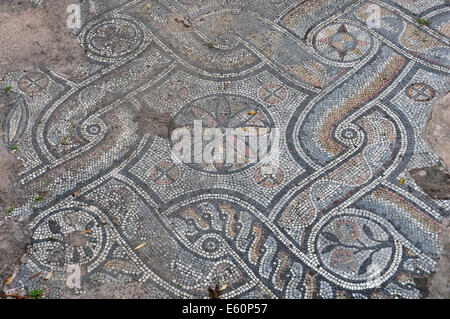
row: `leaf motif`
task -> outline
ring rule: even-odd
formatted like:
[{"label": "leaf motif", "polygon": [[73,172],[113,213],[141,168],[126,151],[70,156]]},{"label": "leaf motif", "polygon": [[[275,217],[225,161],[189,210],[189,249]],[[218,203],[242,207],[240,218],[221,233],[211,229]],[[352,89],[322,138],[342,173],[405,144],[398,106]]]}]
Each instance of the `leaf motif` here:
[{"label": "leaf motif", "polygon": [[363,230],[367,237],[371,238],[372,240],[374,237],[373,233],[369,227],[365,224],[363,227]]},{"label": "leaf motif", "polygon": [[4,129],[6,133],[6,138],[7,144],[12,150],[16,150],[18,141],[20,140],[26,129],[29,121],[29,113],[27,103],[23,97],[16,97],[11,104],[11,110],[6,116],[4,125]]},{"label": "leaf motif", "polygon": [[336,243],[340,243],[339,239],[334,234],[330,232],[324,232],[322,235],[328,240]]},{"label": "leaf motif", "polygon": [[321,251],[321,254],[325,254],[328,253],[334,249],[337,245],[335,244],[331,244],[327,246]]},{"label": "leaf motif", "polygon": [[360,267],[358,271],[358,275],[362,275],[366,273],[368,268],[372,263],[372,253],[363,263]]}]

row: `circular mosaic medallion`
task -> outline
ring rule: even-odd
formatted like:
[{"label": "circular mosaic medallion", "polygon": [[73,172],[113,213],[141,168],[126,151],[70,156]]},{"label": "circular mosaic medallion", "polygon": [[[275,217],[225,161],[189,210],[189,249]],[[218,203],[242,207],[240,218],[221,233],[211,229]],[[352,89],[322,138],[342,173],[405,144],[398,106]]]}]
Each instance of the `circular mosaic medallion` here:
[{"label": "circular mosaic medallion", "polygon": [[154,166],[150,171],[150,175],[153,181],[158,184],[162,185],[166,185],[174,183],[178,178],[179,176],[179,170],[177,166],[173,163],[169,162],[162,162]]},{"label": "circular mosaic medallion", "polygon": [[348,139],[351,140],[357,138],[358,134],[357,133],[354,129],[348,128],[346,128],[342,130],[341,135],[344,139]]},{"label": "circular mosaic medallion", "polygon": [[270,84],[263,86],[259,91],[259,98],[263,101],[271,105],[278,104],[284,101],[287,95],[286,89],[283,87],[277,84]]},{"label": "circular mosaic medallion", "polygon": [[221,246],[219,241],[215,238],[208,238],[204,240],[203,240],[201,244],[202,248],[207,252],[212,253],[217,252],[220,248]]},{"label": "circular mosaic medallion", "polygon": [[32,237],[32,254],[34,258],[47,268],[64,271],[68,264],[79,264],[87,267],[93,266],[94,262],[100,258],[100,256],[106,254],[107,233],[104,225],[101,221],[98,215],[92,212],[78,209],[74,210],[69,209],[54,213],[41,221],[34,229]]},{"label": "circular mosaic medallion", "polygon": [[412,100],[413,100],[417,102],[423,102],[428,101],[434,98],[435,94],[435,90],[429,85],[424,83],[416,83],[412,84],[406,88],[406,95]]},{"label": "circular mosaic medallion", "polygon": [[[332,273],[343,279],[355,282],[363,282],[373,279],[373,276],[381,276],[390,266],[393,262],[396,249],[393,238],[388,229],[377,221],[362,214],[346,213],[338,216],[332,217],[322,226],[317,235],[315,248],[318,253],[318,257],[322,264]],[[378,274],[373,273],[373,269],[378,269]]]},{"label": "circular mosaic medallion", "polygon": [[325,27],[315,36],[314,43],[315,48],[324,56],[332,60],[342,62],[350,62],[358,60],[366,54],[372,48],[372,41],[370,35],[359,27],[349,24],[343,24],[335,23],[337,24],[332,24]]},{"label": "circular mosaic medallion", "polygon": [[48,77],[44,74],[40,72],[32,72],[27,74],[20,78],[19,82],[18,80],[18,85],[19,89],[25,93],[30,94],[34,94],[42,91],[47,87],[49,82]]},{"label": "circular mosaic medallion", "polygon": [[127,18],[119,17],[121,18],[111,18],[98,22],[91,26],[89,28],[85,33],[84,40],[85,45],[89,53],[100,58],[119,58],[134,53],[142,46],[144,39],[144,31],[138,23],[127,17]]},{"label": "circular mosaic medallion", "polygon": [[101,131],[101,126],[97,124],[93,124],[88,126],[87,125],[86,130],[87,132],[92,135],[98,135]]},{"label": "circular mosaic medallion", "polygon": [[[179,147],[184,139],[177,139],[177,130],[172,135],[172,146],[174,151],[183,163],[197,170],[214,173],[228,173],[238,171],[253,165],[264,158],[270,152],[272,129],[274,125],[273,121],[265,109],[254,101],[242,96],[224,94],[205,97],[190,103],[174,117],[177,129],[190,132],[190,146]],[[212,134],[203,136],[207,131]],[[262,143],[264,138],[266,143]],[[264,151],[260,148],[264,146]]]},{"label": "circular mosaic medallion", "polygon": [[170,103],[178,103],[187,99],[188,93],[188,92],[187,88],[183,85],[179,83],[171,83],[163,90],[162,95],[162,99],[167,102]]}]

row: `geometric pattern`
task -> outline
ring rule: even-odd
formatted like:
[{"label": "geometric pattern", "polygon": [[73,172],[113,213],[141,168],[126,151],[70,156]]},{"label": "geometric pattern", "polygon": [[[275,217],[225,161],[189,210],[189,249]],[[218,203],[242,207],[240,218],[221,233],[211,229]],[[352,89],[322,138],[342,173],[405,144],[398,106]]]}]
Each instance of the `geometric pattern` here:
[{"label": "geometric pattern", "polygon": [[[450,64],[448,60],[449,38],[437,29],[418,26],[413,19],[418,13],[431,19],[446,5],[433,0],[415,7],[412,1],[272,1],[258,0],[244,3],[214,0],[151,1],[131,0],[127,1],[91,1],[97,10],[97,18],[89,17],[78,33],[79,42],[86,50],[86,59],[74,75],[64,76],[43,69],[32,72],[11,72],[6,79],[17,97],[3,128],[9,148],[17,144],[16,154],[20,163],[19,181],[27,192],[29,201],[9,214],[29,217],[33,235],[29,261],[23,265],[10,287],[43,288],[46,296],[59,297],[65,285],[67,265],[78,263],[83,267],[82,288],[78,294],[107,282],[137,282],[153,298],[207,297],[210,285],[228,283],[221,298],[419,298],[422,294],[416,282],[432,273],[441,252],[438,241],[444,219],[449,213],[450,201],[429,199],[410,176],[408,171],[440,162],[423,139],[422,132],[432,103],[448,89]],[[173,142],[139,125],[136,115],[143,110],[171,115],[177,127],[191,127],[194,119],[201,119],[210,127],[263,127],[280,130],[280,162],[268,168],[257,162],[230,165],[173,163],[171,156]],[[366,22],[373,3],[381,7],[381,27],[369,29]]]}]

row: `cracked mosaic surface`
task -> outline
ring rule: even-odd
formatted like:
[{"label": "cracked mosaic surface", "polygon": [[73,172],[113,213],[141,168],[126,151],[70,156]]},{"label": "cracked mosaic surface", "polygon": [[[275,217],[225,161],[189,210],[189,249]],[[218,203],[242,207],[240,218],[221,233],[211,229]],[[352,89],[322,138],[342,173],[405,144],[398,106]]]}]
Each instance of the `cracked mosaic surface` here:
[{"label": "cracked mosaic surface", "polygon": [[[449,88],[449,4],[442,0],[413,1],[393,0],[380,1],[176,0],[140,1],[111,1],[89,1],[94,12],[79,31],[78,40],[86,50],[87,59],[74,76],[64,76],[42,69],[31,73],[13,72],[5,79],[14,86],[15,103],[3,128],[9,148],[19,144],[16,152],[21,168],[19,180],[29,195],[29,201],[10,214],[30,217],[32,234],[31,256],[11,285],[43,288],[48,297],[59,297],[65,284],[67,265],[77,263],[84,267],[82,292],[107,282],[138,283],[154,298],[206,297],[208,286],[228,282],[222,298],[419,298],[421,294],[414,281],[432,273],[440,253],[438,239],[442,223],[450,208],[449,200],[431,200],[422,192],[408,172],[413,169],[434,165],[439,162],[421,135],[432,103]],[[267,171],[260,163],[228,167],[171,163],[171,141],[140,128],[134,117],[145,108],[172,116],[177,125],[189,127],[193,120],[202,118],[210,127],[239,126],[244,121],[281,130],[280,162]],[[373,4],[381,7],[381,27],[369,29],[365,22]],[[420,27],[415,20],[418,15],[432,20],[432,27]],[[243,119],[239,112],[250,107],[256,111],[252,118]],[[43,278],[53,269],[54,274],[48,281]],[[145,241],[146,247],[134,249]]]}]

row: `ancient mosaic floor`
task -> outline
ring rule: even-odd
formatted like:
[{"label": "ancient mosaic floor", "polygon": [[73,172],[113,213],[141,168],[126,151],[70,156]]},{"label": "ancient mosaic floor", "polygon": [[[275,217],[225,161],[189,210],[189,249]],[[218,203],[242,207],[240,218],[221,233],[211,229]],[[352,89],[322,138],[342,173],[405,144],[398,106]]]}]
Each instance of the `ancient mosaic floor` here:
[{"label": "ancient mosaic floor", "polygon": [[[5,81],[12,85],[15,104],[4,127],[8,144],[20,160],[19,182],[27,189],[28,202],[10,212],[11,216],[28,216],[33,234],[29,257],[10,287],[42,288],[47,297],[60,297],[65,286],[67,265],[81,264],[83,272],[81,293],[107,283],[141,283],[144,291],[153,298],[208,297],[208,287],[228,283],[221,298],[420,298],[417,279],[426,278],[433,270],[440,253],[438,239],[443,219],[450,210],[450,201],[429,199],[411,178],[409,171],[439,163],[422,134],[433,101],[448,90],[449,82],[449,8],[447,0],[328,1],[260,0],[128,0],[95,1],[85,10],[83,27],[77,32],[80,45],[85,48],[86,60],[74,75],[66,76],[44,69],[10,73]],[[214,128],[260,126],[281,131],[280,161],[267,172],[259,162],[231,165],[173,164],[170,153],[174,143],[158,131],[158,120],[170,115],[176,127],[188,126],[200,118]],[[368,25],[374,5],[380,8],[381,23],[377,27]],[[432,26],[418,25],[418,16],[432,21]]]}]

